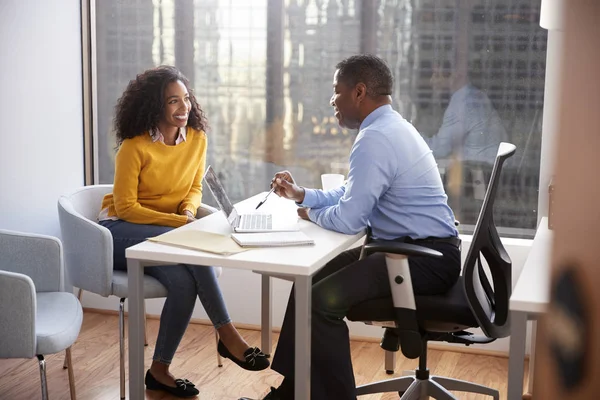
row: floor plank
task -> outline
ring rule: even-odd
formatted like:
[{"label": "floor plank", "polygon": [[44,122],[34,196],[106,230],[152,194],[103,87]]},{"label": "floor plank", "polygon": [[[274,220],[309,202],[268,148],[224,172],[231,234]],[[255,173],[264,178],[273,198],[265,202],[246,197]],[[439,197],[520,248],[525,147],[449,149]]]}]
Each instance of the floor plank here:
[{"label": "floor plank", "polygon": [[[196,383],[200,390],[200,400],[226,400],[237,399],[241,395],[258,397],[268,391],[269,386],[277,386],[281,380],[280,376],[270,369],[256,373],[243,370],[228,360],[224,360],[223,368],[217,368],[216,350],[213,329],[207,326],[192,324],[188,329],[177,354],[172,369],[175,375],[187,378]],[[72,350],[78,400],[114,400],[119,398],[118,321],[116,316],[86,312],[81,333]],[[508,362],[506,358],[436,350],[430,350],[428,356],[428,366],[432,374],[467,380],[499,389],[502,400],[506,398]],[[27,400],[40,398],[38,361],[33,360],[0,360],[0,400]],[[401,376],[403,371],[416,369],[417,361],[406,359],[399,353],[394,375],[387,375],[384,370],[384,356],[377,343],[352,341],[352,350],[357,384],[361,384]],[[50,400],[69,400],[68,373],[62,367],[64,357],[64,352],[47,357],[47,377]],[[158,331],[158,321],[149,319],[148,324],[150,343],[145,350],[145,363],[149,366],[154,348],[153,343]],[[250,345],[260,344],[260,335],[258,331],[240,330]],[[360,400],[384,400],[399,399],[396,393],[362,396]],[[146,391],[146,399],[160,400],[173,398],[158,392]],[[458,398],[472,400],[488,400],[487,396],[458,393]],[[273,338],[274,347],[277,339],[276,333]]]}]

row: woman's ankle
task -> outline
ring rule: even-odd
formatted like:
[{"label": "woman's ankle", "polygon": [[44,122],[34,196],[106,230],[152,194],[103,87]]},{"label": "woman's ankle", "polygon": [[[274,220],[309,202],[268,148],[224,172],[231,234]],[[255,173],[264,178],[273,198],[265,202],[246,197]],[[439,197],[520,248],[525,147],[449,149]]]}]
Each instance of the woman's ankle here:
[{"label": "woman's ankle", "polygon": [[223,326],[218,330],[220,339],[228,350],[238,358],[243,359],[243,353],[250,347],[248,344],[231,323]]},{"label": "woman's ankle", "polygon": [[155,379],[164,384],[175,387],[175,379],[169,371],[170,364],[166,364],[158,361],[153,361],[150,367],[150,372]]}]

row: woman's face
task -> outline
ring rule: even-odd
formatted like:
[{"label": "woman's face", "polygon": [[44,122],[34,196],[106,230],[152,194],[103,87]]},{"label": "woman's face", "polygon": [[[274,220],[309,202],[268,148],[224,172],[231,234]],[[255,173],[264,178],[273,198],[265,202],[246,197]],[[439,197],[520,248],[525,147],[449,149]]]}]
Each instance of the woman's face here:
[{"label": "woman's face", "polygon": [[187,124],[189,113],[191,109],[191,103],[187,89],[183,82],[179,81],[170,82],[165,89],[164,96],[164,104],[165,104],[163,116],[163,122],[170,126],[179,127],[185,127]]}]

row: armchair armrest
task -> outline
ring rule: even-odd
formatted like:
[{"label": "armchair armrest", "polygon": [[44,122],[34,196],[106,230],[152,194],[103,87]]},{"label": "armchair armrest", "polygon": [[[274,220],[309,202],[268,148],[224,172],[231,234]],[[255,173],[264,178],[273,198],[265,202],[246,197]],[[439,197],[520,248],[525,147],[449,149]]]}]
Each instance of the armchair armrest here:
[{"label": "armchair armrest", "polygon": [[409,256],[420,256],[443,257],[441,252],[424,247],[407,243],[384,240],[367,240],[363,247],[363,254],[369,254],[380,252],[386,253],[386,262],[388,275],[398,327],[395,332],[398,336],[402,353],[408,358],[414,359],[420,357],[422,350],[422,340],[416,314],[416,305],[408,260]]},{"label": "armchair armrest", "polygon": [[[35,355],[36,345],[35,319],[36,315],[36,295],[35,286],[31,278],[23,274],[0,270],[0,358],[30,358]],[[3,252],[3,257],[7,254]]]},{"label": "armchair armrest", "polygon": [[77,211],[69,199],[62,195],[58,202],[58,210],[60,226],[65,249],[65,261],[71,283],[76,287],[106,297],[112,294],[113,260],[113,241],[110,231],[96,222],[88,219]]},{"label": "armchair armrest", "polygon": [[26,275],[34,282],[36,288],[38,292],[64,291],[64,270],[62,245],[58,238],[50,236],[30,233],[26,233],[4,230],[0,230],[0,264],[0,270],[10,271]]},{"label": "armchair armrest", "polygon": [[196,218],[198,218],[199,219],[216,212],[219,211],[219,210],[209,205],[202,203],[201,204],[197,209]]}]

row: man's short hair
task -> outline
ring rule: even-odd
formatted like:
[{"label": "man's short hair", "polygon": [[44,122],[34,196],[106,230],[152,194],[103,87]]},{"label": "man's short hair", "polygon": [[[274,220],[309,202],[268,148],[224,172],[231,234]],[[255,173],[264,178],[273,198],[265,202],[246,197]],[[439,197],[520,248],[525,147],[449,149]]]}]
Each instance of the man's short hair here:
[{"label": "man's short hair", "polygon": [[363,83],[367,88],[367,95],[373,97],[392,94],[393,78],[391,71],[385,62],[380,58],[376,56],[367,54],[362,54],[349,57],[343,60],[336,65],[338,72],[338,80],[352,87],[359,83]]}]

